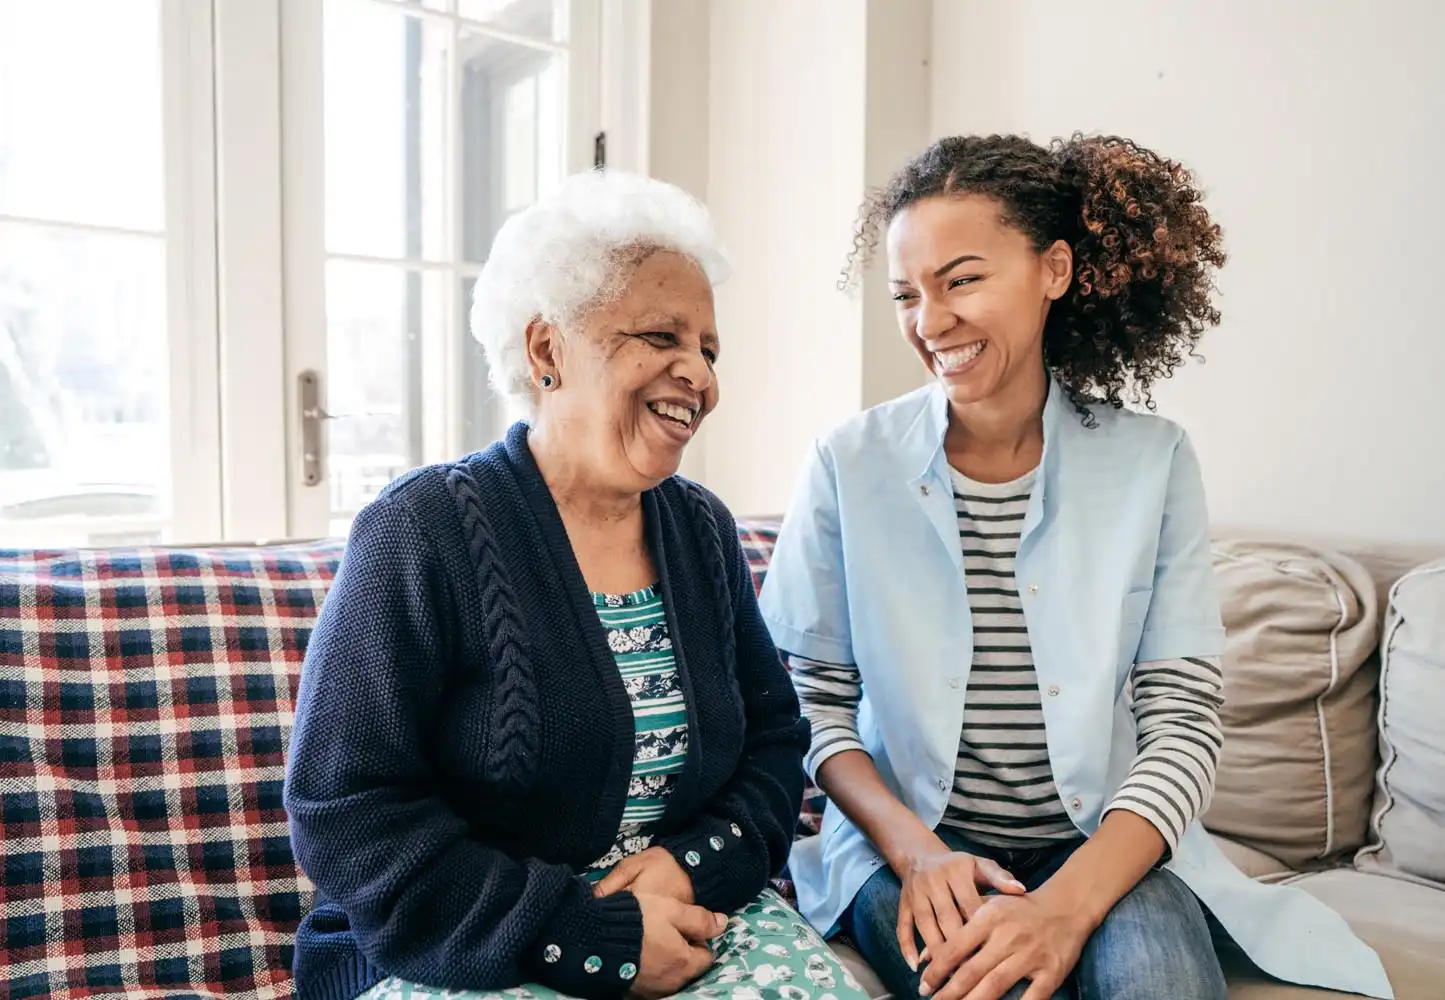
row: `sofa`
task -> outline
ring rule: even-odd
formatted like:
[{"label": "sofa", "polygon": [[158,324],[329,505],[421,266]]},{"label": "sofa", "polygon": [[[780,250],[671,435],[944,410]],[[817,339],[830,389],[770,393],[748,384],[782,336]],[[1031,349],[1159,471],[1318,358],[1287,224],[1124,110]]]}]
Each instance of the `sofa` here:
[{"label": "sofa", "polygon": [[[170,997],[264,999],[291,996],[292,935],[313,894],[291,855],[281,795],[292,710],[306,643],[344,547],[338,540],[257,547],[139,548],[92,551],[0,551],[0,980],[3,998]],[[1403,1000],[1445,998],[1445,561],[1426,562],[1431,553],[1368,551],[1346,556],[1309,546],[1231,538],[1215,546],[1231,646],[1226,662],[1226,751],[1208,824],[1237,865],[1255,878],[1297,885],[1334,907],[1379,951]],[[1275,983],[1226,950],[1232,999],[1263,1000],[1330,996]],[[757,586],[761,586],[779,526],[759,517],[738,526]],[[798,836],[815,835],[822,801],[811,788],[798,822]],[[834,945],[876,998],[884,991],[845,941]]]}]

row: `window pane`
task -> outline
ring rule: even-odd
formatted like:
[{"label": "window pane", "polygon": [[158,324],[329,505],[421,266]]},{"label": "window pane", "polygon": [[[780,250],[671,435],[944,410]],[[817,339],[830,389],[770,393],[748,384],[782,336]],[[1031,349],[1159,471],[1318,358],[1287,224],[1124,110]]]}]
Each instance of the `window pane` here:
[{"label": "window pane", "polygon": [[77,545],[160,538],[167,518],[170,467],[165,264],[165,242],[160,238],[55,232],[23,225],[0,225],[0,545]]},{"label": "window pane", "polygon": [[447,280],[442,273],[423,273],[390,266],[331,261],[327,268],[328,357],[327,410],[336,417],[328,422],[328,469],[334,533],[344,533],[346,523],[391,479],[423,462],[423,331],[442,329]]},{"label": "window pane", "polygon": [[0,4],[0,213],[155,231],[164,228],[160,0],[6,0]]},{"label": "window pane", "polygon": [[444,259],[448,256],[443,204],[445,188],[449,30],[444,23],[420,20],[401,11],[363,0],[327,0],[325,7],[325,72],[326,241],[329,252],[398,258]]},{"label": "window pane", "polygon": [[561,29],[566,23],[565,10],[559,14],[556,8],[566,0],[459,0],[458,13],[465,18],[508,33],[551,40],[560,40]]},{"label": "window pane", "polygon": [[561,180],[563,168],[565,114],[562,57],[479,35],[465,34],[461,37],[462,77],[462,179],[463,254],[468,261],[484,261],[497,230],[508,216],[525,207]]}]

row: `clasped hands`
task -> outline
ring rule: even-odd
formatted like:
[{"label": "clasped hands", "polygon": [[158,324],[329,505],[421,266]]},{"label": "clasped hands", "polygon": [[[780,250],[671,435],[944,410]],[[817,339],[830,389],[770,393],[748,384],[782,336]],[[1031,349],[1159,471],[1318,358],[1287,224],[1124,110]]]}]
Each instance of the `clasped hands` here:
[{"label": "clasped hands", "polygon": [[643,998],[665,997],[677,993],[708,970],[714,958],[708,942],[722,934],[727,925],[727,917],[695,905],[692,880],[667,850],[654,847],[627,857],[593,887],[598,897],[629,890],[638,901],[643,923],[643,941],[638,973],[631,991]]},{"label": "clasped hands", "polygon": [[[1044,888],[1031,893],[996,862],[965,853],[942,850],[912,860],[903,874],[897,928],[899,947],[911,968],[923,968],[919,994],[932,1000],[999,1000],[1020,981],[1030,982],[1022,1000],[1047,1000],[1059,989],[1076,964],[1091,930],[1079,914],[1070,912]],[[916,935],[924,941],[923,951],[918,950]],[[981,895],[979,889],[994,890],[997,894]]]}]

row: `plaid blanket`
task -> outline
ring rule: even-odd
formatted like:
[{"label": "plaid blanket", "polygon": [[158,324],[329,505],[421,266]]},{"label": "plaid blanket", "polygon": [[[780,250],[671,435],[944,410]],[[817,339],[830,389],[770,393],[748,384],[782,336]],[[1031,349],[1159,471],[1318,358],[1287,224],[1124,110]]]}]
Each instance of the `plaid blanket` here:
[{"label": "plaid blanket", "polygon": [[[292,858],[282,800],[284,757],[305,646],[342,552],[342,542],[301,546],[175,550],[154,548],[80,552],[0,552],[0,955],[0,998],[232,998],[262,1000],[291,996],[292,939],[313,892]],[[777,539],[775,519],[741,521],[738,531],[758,587]],[[816,832],[822,801],[811,788],[798,833]]]},{"label": "plaid blanket", "polygon": [[311,890],[293,862],[282,804],[284,760],[303,650],[342,549],[338,542],[302,548],[0,553],[0,831],[5,873],[0,887],[0,978],[10,998],[123,996],[268,998],[290,996],[291,940]]}]

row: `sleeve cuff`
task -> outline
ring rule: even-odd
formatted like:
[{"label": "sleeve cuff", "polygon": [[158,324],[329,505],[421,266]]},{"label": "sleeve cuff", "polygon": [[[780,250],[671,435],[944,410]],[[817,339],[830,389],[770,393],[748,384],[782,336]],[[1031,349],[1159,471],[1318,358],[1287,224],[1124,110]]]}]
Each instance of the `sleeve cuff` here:
[{"label": "sleeve cuff", "polygon": [[568,996],[606,1000],[623,997],[631,988],[640,966],[643,931],[642,915],[636,898],[629,892],[620,892],[599,899],[593,896],[590,887],[578,879],[575,893],[558,908],[528,948],[521,963],[530,979]]},{"label": "sleeve cuff", "polygon": [[764,611],[764,620],[775,646],[789,654],[833,664],[854,662],[851,642],[826,637],[795,628],[770,616]]},{"label": "sleeve cuff", "polygon": [[1134,662],[1158,661],[1188,657],[1223,656],[1226,632],[1222,626],[1198,626],[1187,628],[1170,628],[1166,630],[1146,631],[1142,634]]},{"label": "sleeve cuff", "polygon": [[830,742],[810,752],[805,759],[805,770],[810,780],[816,783],[818,771],[825,762],[835,756],[846,751],[855,750],[868,753],[867,749],[857,738],[849,739],[841,738]]},{"label": "sleeve cuff", "polygon": [[1175,829],[1173,825],[1165,816],[1162,810],[1152,804],[1125,785],[1114,798],[1105,810],[1103,815],[1116,810],[1128,811],[1140,817],[1154,826],[1165,842],[1165,852],[1155,867],[1165,865],[1172,857],[1184,831]]},{"label": "sleeve cuff", "polygon": [[715,912],[729,914],[756,897],[765,886],[769,872],[759,872],[756,857],[743,827],[737,822],[705,815],[685,831],[656,839],[655,845],[669,851],[692,880],[695,904]]}]

